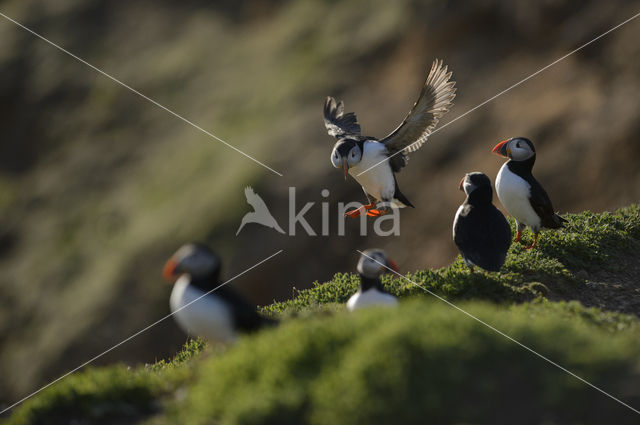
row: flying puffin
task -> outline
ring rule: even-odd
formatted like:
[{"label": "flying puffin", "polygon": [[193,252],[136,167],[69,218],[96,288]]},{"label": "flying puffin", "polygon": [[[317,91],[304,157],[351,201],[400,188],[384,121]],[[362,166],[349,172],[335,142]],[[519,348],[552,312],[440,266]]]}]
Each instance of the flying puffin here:
[{"label": "flying puffin", "polygon": [[473,270],[475,265],[489,271],[499,271],[505,261],[508,249],[511,244],[511,228],[505,217],[492,203],[492,189],[490,179],[484,174],[480,172],[467,173],[459,185],[459,189],[465,192],[467,196],[466,200],[459,208],[455,216],[453,227],[453,238],[466,264]]},{"label": "flying puffin", "polygon": [[398,272],[398,268],[394,261],[387,258],[385,252],[380,249],[368,249],[363,252],[360,258],[357,266],[357,270],[360,276],[360,286],[358,290],[347,302],[347,309],[350,311],[374,305],[397,305],[397,298],[384,290],[379,276],[387,271],[387,267]]},{"label": "flying puffin", "polygon": [[495,185],[498,197],[508,213],[515,218],[517,226],[516,242],[520,241],[521,235],[526,226],[530,227],[534,234],[533,244],[524,248],[530,249],[536,246],[539,232],[541,228],[561,228],[566,220],[557,214],[555,212],[550,199],[545,190],[532,175],[532,170],[537,156],[532,141],[522,137],[517,137],[502,141],[493,148],[492,152],[510,159],[501,168],[496,178]]},{"label": "flying puffin", "polygon": [[198,243],[191,243],[183,246],[167,261],[163,269],[163,277],[170,282],[175,282],[170,298],[170,309],[178,325],[189,335],[203,338],[214,343],[226,344],[234,341],[240,333],[252,332],[273,321],[259,315],[256,311],[245,299],[228,287],[221,285],[219,281],[221,266],[220,258],[207,247]]},{"label": "flying puffin", "polygon": [[[345,114],[343,101],[337,103],[333,97],[327,97],[324,106],[324,122],[329,135],[338,139],[331,154],[331,161],[334,167],[343,168],[346,181],[348,173],[362,186],[368,202],[366,206],[347,212],[347,216],[354,218],[360,216],[365,210],[369,216],[376,216],[388,212],[389,205],[401,208],[408,206],[413,207],[410,201],[400,192],[395,175],[407,164],[408,159],[407,154],[415,151],[421,147],[435,128],[439,120],[449,109],[455,96],[455,82],[450,80],[452,74],[440,60],[435,60],[427,77],[418,99],[402,124],[382,140],[361,135],[361,130],[355,114],[351,112]],[[383,203],[375,210],[377,203]]]}]

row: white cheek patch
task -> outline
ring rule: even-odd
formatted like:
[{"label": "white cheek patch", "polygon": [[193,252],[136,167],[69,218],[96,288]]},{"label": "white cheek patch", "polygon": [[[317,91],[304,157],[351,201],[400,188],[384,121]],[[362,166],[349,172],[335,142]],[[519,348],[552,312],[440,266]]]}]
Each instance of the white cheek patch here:
[{"label": "white cheek patch", "polygon": [[357,271],[361,274],[368,277],[372,277],[376,276],[380,274],[381,264],[385,264],[385,260],[379,258],[379,255],[371,255],[371,258],[364,257],[359,262],[357,266]]},{"label": "white cheek patch", "polygon": [[463,187],[465,194],[468,195],[473,192],[476,188],[473,184],[465,180]]},{"label": "white cheek patch", "polygon": [[336,168],[341,168],[342,166],[342,158],[338,155],[336,158],[336,153],[335,149],[332,153],[331,157],[331,161],[332,165]]},{"label": "white cheek patch", "polygon": [[361,158],[361,154],[353,150],[349,153],[348,158],[348,162],[349,166],[352,166],[360,162]]},{"label": "white cheek patch", "polygon": [[533,154],[529,149],[518,147],[513,146],[511,149],[511,156],[514,160],[518,161],[522,161],[527,159],[531,157]]}]

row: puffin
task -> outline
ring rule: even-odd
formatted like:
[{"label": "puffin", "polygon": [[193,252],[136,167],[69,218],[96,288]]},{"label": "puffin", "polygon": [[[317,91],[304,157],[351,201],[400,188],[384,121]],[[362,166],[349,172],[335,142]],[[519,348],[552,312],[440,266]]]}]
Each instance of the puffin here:
[{"label": "puffin", "polygon": [[346,305],[349,311],[353,311],[362,308],[375,305],[385,305],[392,306],[397,305],[398,302],[396,297],[384,290],[379,276],[384,273],[389,269],[398,272],[398,267],[393,260],[388,259],[384,251],[380,249],[368,249],[363,252],[357,265],[357,270],[360,276],[360,285],[358,290],[355,294],[351,296]]},{"label": "puffin", "polygon": [[189,243],[178,249],[166,263],[163,269],[163,279],[174,283],[169,302],[172,315],[181,329],[193,337],[201,337],[212,343],[224,345],[234,342],[240,333],[249,333],[276,322],[262,316],[240,295],[219,281],[221,269],[221,259],[205,245],[200,243]]},{"label": "puffin", "polygon": [[496,178],[495,186],[498,197],[507,212],[515,218],[517,226],[517,234],[515,242],[519,242],[524,229],[528,226],[534,234],[533,243],[524,249],[531,249],[536,246],[540,229],[545,228],[556,229],[564,227],[566,220],[556,213],[547,192],[533,176],[532,171],[536,157],[536,152],[533,144],[529,139],[522,137],[515,137],[500,142],[493,148],[492,152],[498,155],[509,159],[501,168]]},{"label": "puffin", "polygon": [[491,182],[488,176],[480,172],[473,172],[465,175],[460,182],[459,189],[466,193],[466,201],[458,208],[453,225],[453,239],[459,250],[463,259],[473,273],[475,265],[487,271],[499,271],[505,261],[508,250],[511,244],[511,228],[506,218],[492,203],[493,192]]},{"label": "puffin", "polygon": [[343,169],[345,181],[349,173],[361,185],[367,199],[367,205],[344,213],[349,217],[355,218],[365,212],[370,216],[378,216],[389,212],[391,207],[414,207],[399,188],[396,175],[408,162],[408,154],[419,149],[434,130],[440,119],[452,106],[456,91],[455,82],[451,80],[452,74],[441,60],[435,60],[423,86],[418,99],[405,119],[392,133],[380,140],[373,137],[363,136],[356,116],[353,112],[345,113],[343,101],[338,102],[332,97],[327,97],[324,106],[324,121],[328,134],[337,139],[331,154],[331,162],[334,167]]}]

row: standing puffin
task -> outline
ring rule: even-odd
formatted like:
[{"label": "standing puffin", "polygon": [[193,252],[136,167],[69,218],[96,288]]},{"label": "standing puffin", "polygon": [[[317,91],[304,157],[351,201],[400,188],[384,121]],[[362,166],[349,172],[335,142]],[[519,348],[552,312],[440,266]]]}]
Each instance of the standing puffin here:
[{"label": "standing puffin", "polygon": [[[347,216],[354,218],[367,211],[367,215],[376,216],[388,212],[389,205],[401,208],[408,206],[413,207],[410,201],[400,192],[395,175],[407,164],[408,159],[406,155],[420,148],[435,128],[439,120],[449,109],[455,96],[455,82],[450,80],[452,74],[442,62],[436,59],[433,63],[417,101],[408,115],[400,126],[382,140],[361,135],[360,126],[354,113],[344,113],[343,101],[337,103],[333,97],[327,97],[324,106],[324,121],[329,135],[338,139],[331,154],[331,161],[334,167],[343,168],[346,181],[348,173],[362,186],[368,201],[366,206],[347,212]],[[377,203],[382,203],[378,209],[374,209]]]},{"label": "standing puffin", "polygon": [[505,261],[508,249],[511,244],[511,228],[505,217],[492,203],[492,193],[491,180],[484,174],[479,172],[467,173],[459,185],[459,189],[464,191],[467,196],[466,200],[459,208],[455,216],[453,227],[453,238],[466,264],[473,270],[475,265],[489,271],[499,271]]},{"label": "standing puffin", "polygon": [[201,337],[211,342],[224,344],[232,342],[237,338],[238,333],[255,331],[271,321],[259,315],[253,307],[241,296],[219,282],[221,262],[219,257],[203,244],[191,243],[183,246],[165,263],[162,276],[169,282],[175,282],[170,298],[170,309],[178,325],[188,334],[195,337]]},{"label": "standing puffin", "polygon": [[398,272],[398,268],[394,261],[387,258],[385,252],[380,249],[368,249],[363,252],[360,258],[357,266],[357,270],[360,276],[360,286],[358,290],[347,302],[347,309],[350,311],[374,305],[397,305],[397,298],[384,290],[379,276],[387,271],[387,267]]},{"label": "standing puffin", "polygon": [[505,208],[516,220],[517,228],[516,242],[520,241],[522,232],[526,226],[530,227],[534,234],[533,244],[524,248],[530,249],[536,246],[539,232],[541,228],[561,228],[566,220],[557,214],[555,212],[550,199],[545,190],[532,175],[532,170],[537,156],[532,141],[522,137],[517,137],[502,141],[493,148],[492,152],[510,159],[501,168],[496,178],[495,184],[498,197]]}]

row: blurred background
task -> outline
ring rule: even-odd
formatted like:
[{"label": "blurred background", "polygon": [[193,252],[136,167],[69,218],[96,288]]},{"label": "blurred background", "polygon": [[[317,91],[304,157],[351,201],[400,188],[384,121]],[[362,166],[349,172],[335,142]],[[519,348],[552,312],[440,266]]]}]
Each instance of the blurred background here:
[{"label": "blurred background", "polygon": [[[410,1],[159,1],[115,2],[0,0],[1,11],[284,174],[277,176],[0,17],[0,377],[0,404],[11,402],[167,314],[170,286],[162,283],[160,271],[165,260],[185,241],[202,240],[219,252],[225,260],[224,275],[229,278],[282,248],[286,252],[232,283],[258,305],[292,296],[295,290],[355,268],[358,248],[384,247],[404,271],[448,265],[457,253],[450,234],[453,217],[464,196],[456,188],[465,171],[485,171],[493,180],[503,161],[489,152],[496,143],[511,136],[529,136],[539,152],[535,172],[560,212],[611,210],[640,200],[640,119],[640,20],[633,21],[434,135],[399,175],[399,186],[417,208],[402,210],[399,237],[358,237],[358,221],[347,222],[347,237],[309,236],[300,228],[294,238],[251,223],[235,236],[241,217],[250,210],[242,189],[251,184],[286,230],[289,186],[296,186],[297,211],[307,202],[316,202],[306,217],[318,233],[321,228],[321,202],[329,202],[331,234],[337,233],[337,202],[364,201],[360,187],[328,161],[334,140],[325,134],[321,112],[325,95],[344,99],[347,110],[356,112],[365,134],[383,138],[399,124],[415,101],[432,60],[442,58],[452,71],[459,91],[453,108],[441,121],[442,125],[638,12],[635,1]],[[186,338],[169,319],[96,362],[149,362],[171,355]]]}]

